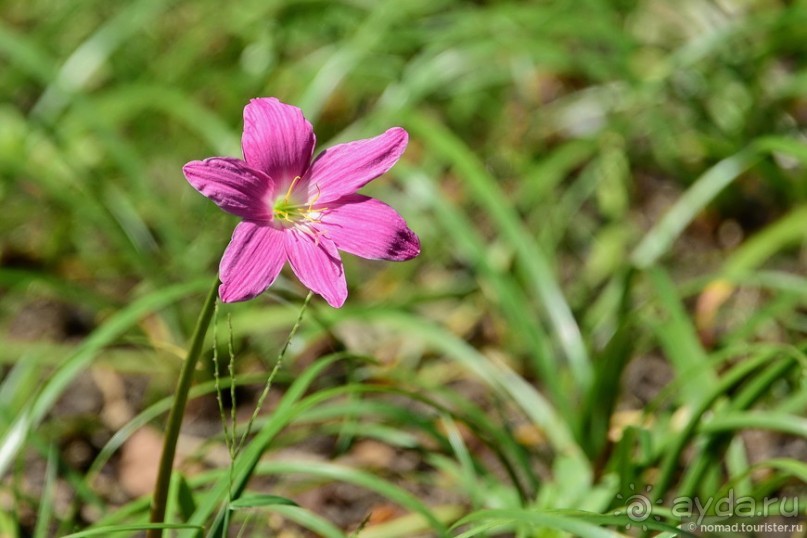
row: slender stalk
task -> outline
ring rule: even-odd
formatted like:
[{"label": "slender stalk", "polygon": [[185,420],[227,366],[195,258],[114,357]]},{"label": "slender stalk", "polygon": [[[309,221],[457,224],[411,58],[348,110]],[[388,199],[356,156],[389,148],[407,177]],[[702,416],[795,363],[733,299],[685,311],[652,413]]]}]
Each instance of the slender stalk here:
[{"label": "slender stalk", "polygon": [[[201,353],[206,333],[215,309],[219,281],[217,277],[200,312],[186,359],[181,368],[174,401],[169,415],[154,493],[152,502],[150,519],[150,523],[164,523],[168,493],[174,458],[181,425],[196,366]],[[148,529],[146,538],[161,538],[163,529]]]},{"label": "slender stalk", "polygon": [[[272,386],[272,382],[279,371],[281,367],[289,346],[300,326],[305,312],[313,296],[313,292],[309,292],[304,301],[295,323],[278,355],[276,362],[268,377],[261,395],[244,431],[241,436],[235,448],[233,459],[240,452],[244,445],[246,439],[251,432],[254,423]],[[235,446],[235,424],[232,428],[233,434],[233,443]]]},{"label": "slender stalk", "polygon": [[[214,310],[213,331],[213,352],[212,356],[213,364],[214,384],[217,402],[222,423],[225,443],[232,458],[232,445],[224,408],[223,397],[221,389],[221,383],[218,356],[218,322],[217,318],[218,314],[218,302]],[[235,384],[231,375],[231,385]]]},{"label": "slender stalk", "polygon": [[[304,314],[313,296],[313,292],[308,292],[294,324],[287,338],[278,355],[274,365],[267,378],[262,392],[244,431],[238,439],[236,432],[236,425],[235,416],[233,415],[230,430],[233,437],[227,441],[231,456],[228,477],[228,504],[220,510],[206,536],[225,536],[229,525],[229,520],[231,512],[230,503],[241,495],[246,484],[245,480],[240,479],[234,491],[235,477],[235,462],[245,445],[246,440],[249,436],[256,420],[271,389],[273,381],[280,369],[287,351],[293,339],[301,325]],[[234,358],[232,347],[232,342],[230,342],[230,364],[231,368]],[[233,370],[231,369],[231,388],[235,386],[235,375]],[[232,410],[236,407],[235,395],[232,394]],[[226,431],[226,418],[222,411],[222,422]],[[230,327],[230,337],[232,340],[232,327]],[[253,471],[248,471],[248,476]]]}]

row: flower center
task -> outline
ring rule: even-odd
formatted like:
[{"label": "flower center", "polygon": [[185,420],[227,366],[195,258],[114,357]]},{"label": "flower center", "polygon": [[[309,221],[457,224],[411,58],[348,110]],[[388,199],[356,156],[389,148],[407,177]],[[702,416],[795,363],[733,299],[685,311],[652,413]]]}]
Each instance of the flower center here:
[{"label": "flower center", "polygon": [[319,194],[312,199],[302,204],[292,196],[295,188],[301,179],[301,176],[296,176],[289,186],[284,196],[276,199],[272,207],[272,213],[274,218],[282,224],[295,225],[309,223],[316,223],[321,219],[323,208],[314,209],[313,207],[319,197]]}]

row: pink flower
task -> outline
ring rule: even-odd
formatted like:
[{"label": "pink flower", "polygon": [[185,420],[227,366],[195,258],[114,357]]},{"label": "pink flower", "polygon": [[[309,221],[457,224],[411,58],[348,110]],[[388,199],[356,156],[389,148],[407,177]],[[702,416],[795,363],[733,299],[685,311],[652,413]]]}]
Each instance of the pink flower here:
[{"label": "pink flower", "polygon": [[407,148],[408,134],[403,128],[395,127],[376,137],[338,145],[324,151],[312,162],[315,139],[312,127],[299,109],[272,98],[252,99],[244,110],[243,159],[215,157],[186,164],[182,171],[193,187],[224,210],[244,219],[237,226],[220,262],[220,299],[225,302],[243,301],[256,297],[273,283],[287,260],[302,283],[334,307],[341,307],[348,295],[341,257],[337,249],[366,258],[401,261],[413,258],[420,253],[419,240],[396,211],[378,200],[358,194],[357,190],[388,171]]}]

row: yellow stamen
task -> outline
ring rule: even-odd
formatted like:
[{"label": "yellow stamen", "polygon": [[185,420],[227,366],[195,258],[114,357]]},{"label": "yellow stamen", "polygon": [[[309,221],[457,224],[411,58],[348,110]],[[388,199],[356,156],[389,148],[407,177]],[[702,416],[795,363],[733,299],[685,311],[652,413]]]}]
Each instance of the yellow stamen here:
[{"label": "yellow stamen", "polygon": [[308,207],[308,211],[311,211],[313,206],[321,196],[321,192],[319,187],[318,184],[315,184],[315,188],[317,189],[317,193],[315,197],[309,202]]},{"label": "yellow stamen", "polygon": [[297,183],[301,180],[301,176],[295,176],[295,177],[291,183],[284,197],[284,202],[288,202],[292,192]]}]

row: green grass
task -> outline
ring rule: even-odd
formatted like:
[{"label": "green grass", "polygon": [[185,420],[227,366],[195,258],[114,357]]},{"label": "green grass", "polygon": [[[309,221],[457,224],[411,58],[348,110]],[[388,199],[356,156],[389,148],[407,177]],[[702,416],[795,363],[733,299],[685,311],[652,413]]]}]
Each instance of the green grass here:
[{"label": "green grass", "polygon": [[[238,155],[242,108],[251,97],[274,96],[303,108],[323,147],[403,125],[411,143],[400,164],[365,190],[396,207],[422,239],[422,255],[406,264],[387,264],[344,257],[351,297],[339,311],[314,298],[244,446],[233,462],[216,404],[216,385],[228,421],[233,399],[239,404],[234,434],[240,436],[307,293],[289,272],[254,302],[220,306],[193,389],[182,465],[174,472],[166,527],[175,536],[268,536],[267,532],[336,537],[673,535],[681,521],[671,502],[678,498],[798,499],[801,514],[807,505],[807,384],[807,279],[804,274],[807,215],[807,65],[807,6],[800,2],[750,1],[579,0],[537,2],[241,0],[228,4],[206,1],[59,2],[8,0],[0,5],[0,388],[0,536],[134,536],[147,525],[150,497],[121,490],[122,452],[140,427],[164,427],[176,379],[203,297],[236,221],[193,191],[180,173],[184,162],[215,155]],[[130,410],[118,421],[109,420],[110,396],[92,396],[102,370],[122,380]],[[645,530],[625,513],[627,499],[639,492],[658,502]],[[344,517],[328,511],[328,494],[347,504]],[[214,381],[214,346],[222,379]]]}]

